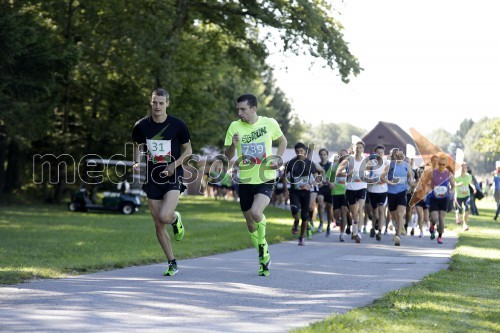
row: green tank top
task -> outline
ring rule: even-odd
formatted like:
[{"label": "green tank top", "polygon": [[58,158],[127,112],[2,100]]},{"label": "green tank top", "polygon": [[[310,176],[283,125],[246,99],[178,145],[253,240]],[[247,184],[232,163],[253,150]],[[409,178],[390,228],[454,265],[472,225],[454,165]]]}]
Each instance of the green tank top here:
[{"label": "green tank top", "polygon": [[344,195],[346,191],[346,187],[347,177],[337,177],[336,174],[337,170],[339,166],[339,162],[334,166],[332,165],[329,169],[329,178],[330,183],[334,183],[335,185],[331,192],[332,195]]}]

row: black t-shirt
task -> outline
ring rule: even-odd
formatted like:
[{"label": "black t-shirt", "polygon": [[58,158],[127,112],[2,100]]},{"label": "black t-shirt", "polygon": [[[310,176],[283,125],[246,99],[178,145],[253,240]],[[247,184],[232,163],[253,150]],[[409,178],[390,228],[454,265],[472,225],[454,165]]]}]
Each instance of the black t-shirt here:
[{"label": "black t-shirt", "polygon": [[[328,161],[324,164],[323,165],[320,161],[319,165],[324,169],[325,174],[325,176],[332,164],[332,162]],[[320,185],[320,187],[330,186],[327,184],[322,184],[324,185]]]},{"label": "black t-shirt", "polygon": [[[147,151],[148,163],[148,177],[155,176],[159,176],[159,173],[164,170],[167,165],[180,157],[181,153],[181,146],[190,141],[190,135],[186,124],[181,120],[173,116],[169,115],[163,123],[158,123],[153,120],[151,116],[144,117],[135,123],[132,133],[132,139],[143,146],[142,150]],[[178,166],[176,170],[176,176],[183,176],[183,171],[182,166]],[[163,176],[161,179],[165,179]]]},{"label": "black t-shirt", "polygon": [[300,160],[296,157],[287,162],[285,170],[285,174],[290,174],[291,189],[298,190],[303,190],[305,185],[309,183],[310,175],[317,172],[315,164],[309,159]]}]

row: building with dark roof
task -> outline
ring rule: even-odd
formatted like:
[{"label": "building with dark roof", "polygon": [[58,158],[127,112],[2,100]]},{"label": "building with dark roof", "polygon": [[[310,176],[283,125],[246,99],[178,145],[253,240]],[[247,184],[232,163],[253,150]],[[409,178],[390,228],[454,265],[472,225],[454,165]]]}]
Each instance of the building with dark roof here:
[{"label": "building with dark roof", "polygon": [[406,151],[406,145],[409,144],[415,146],[414,141],[411,136],[400,127],[396,124],[387,122],[379,121],[375,127],[363,135],[361,138],[365,144],[365,153],[373,152],[377,145],[383,145],[386,149],[386,154],[393,148],[400,148]]}]

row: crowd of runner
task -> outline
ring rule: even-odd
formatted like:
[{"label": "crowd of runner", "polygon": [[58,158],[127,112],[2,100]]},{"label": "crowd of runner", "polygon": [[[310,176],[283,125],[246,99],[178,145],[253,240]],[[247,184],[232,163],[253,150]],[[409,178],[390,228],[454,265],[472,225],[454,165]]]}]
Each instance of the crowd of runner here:
[{"label": "crowd of runner", "polygon": [[[415,166],[414,159],[407,158],[403,149],[393,148],[386,154],[386,148],[381,145],[376,146],[373,152],[367,154],[364,142],[360,141],[347,149],[342,149],[331,157],[327,149],[323,148],[318,151],[319,162],[313,161],[311,150],[299,141],[294,147],[296,156],[285,163],[276,173],[276,180],[271,204],[291,211],[292,219],[292,233],[298,237],[298,244],[303,247],[306,239],[311,239],[315,233],[329,237],[335,232],[340,242],[345,242],[348,234],[353,242],[361,243],[366,236],[381,241],[384,235],[390,234],[395,245],[400,247],[403,234],[422,238],[427,231],[431,239],[442,245],[446,214],[454,210],[457,224],[462,224],[464,232],[469,229],[468,220],[472,194],[476,193],[476,188],[465,162],[454,172],[454,163],[446,153],[439,153],[432,156],[430,162]],[[213,195],[216,199],[227,198],[238,200],[238,176],[235,170],[221,177],[221,170],[214,167],[207,179],[208,195]]]}]

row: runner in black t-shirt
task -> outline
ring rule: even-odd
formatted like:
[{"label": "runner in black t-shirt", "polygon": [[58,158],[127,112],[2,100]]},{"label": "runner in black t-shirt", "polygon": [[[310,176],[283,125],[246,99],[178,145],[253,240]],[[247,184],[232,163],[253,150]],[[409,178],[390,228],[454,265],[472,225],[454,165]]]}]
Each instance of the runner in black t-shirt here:
[{"label": "runner in black t-shirt", "polygon": [[133,129],[132,138],[136,143],[134,170],[138,170],[140,166],[140,159],[143,154],[147,154],[147,178],[143,188],[147,195],[151,214],[155,223],[157,238],[168,260],[169,266],[163,275],[174,276],[178,271],[169,236],[165,228],[166,223],[173,226],[174,238],[178,241],[184,237],[184,229],[181,219],[181,215],[176,210],[182,185],[183,170],[182,163],[187,156],[191,155],[192,151],[189,132],[184,122],[177,118],[167,114],[166,110],[169,105],[169,93],[165,90],[160,88],[153,91],[151,100],[152,114],[137,121]]},{"label": "runner in black t-shirt", "polygon": [[[317,197],[318,207],[318,213],[320,221],[317,231],[319,232],[323,232],[323,216],[326,212],[327,223],[326,234],[327,238],[330,234],[330,225],[333,220],[332,198],[331,194],[331,190],[328,182],[324,181],[319,187],[319,192]],[[329,151],[325,148],[319,149],[319,155],[321,160],[319,164],[325,171],[325,175],[331,167],[333,163],[329,161]]]},{"label": "runner in black t-shirt", "polygon": [[[301,228],[298,245],[305,245],[304,239],[308,225],[309,212],[308,212],[310,201],[310,191],[311,187],[310,180],[310,175],[320,172],[324,175],[324,170],[318,165],[306,157],[306,148],[304,144],[300,142],[295,145],[294,149],[297,156],[287,162],[283,177],[285,197],[290,197],[290,203],[292,215],[294,218],[294,224],[292,230],[292,234],[297,234],[299,220],[298,215],[299,209],[301,212]],[[287,188],[287,175],[290,174],[290,181],[291,185],[289,192]]]}]

